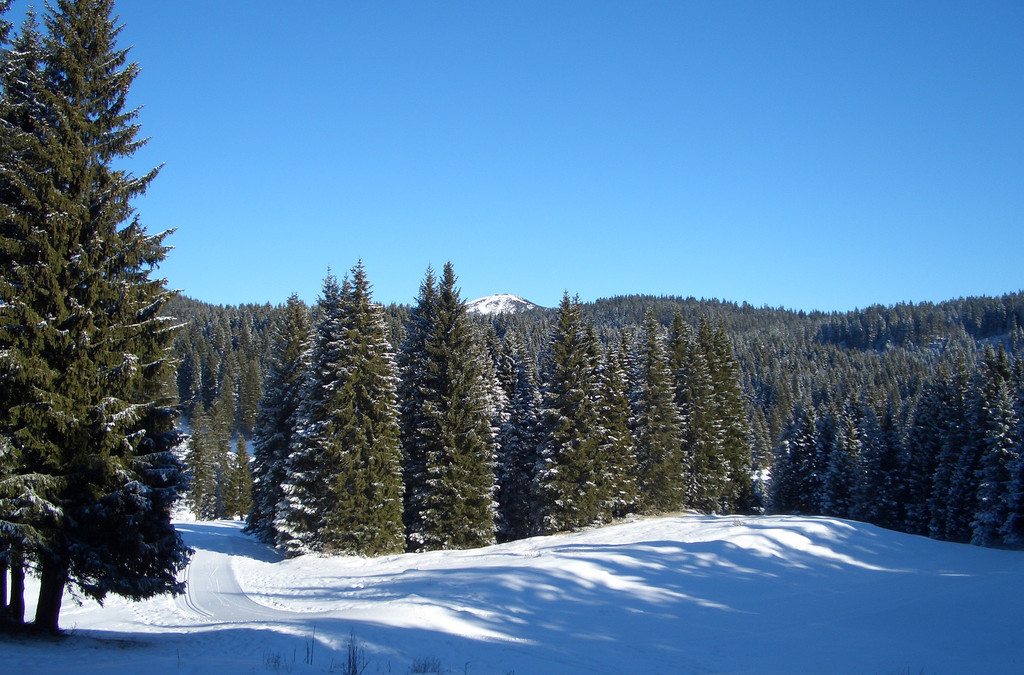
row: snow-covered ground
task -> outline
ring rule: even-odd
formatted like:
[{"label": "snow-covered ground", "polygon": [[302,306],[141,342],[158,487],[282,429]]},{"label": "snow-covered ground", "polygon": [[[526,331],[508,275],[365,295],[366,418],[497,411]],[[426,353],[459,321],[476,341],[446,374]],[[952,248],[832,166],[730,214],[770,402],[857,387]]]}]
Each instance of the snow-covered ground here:
[{"label": "snow-covered ground", "polygon": [[683,516],[639,521],[576,534],[538,538],[472,551],[401,555],[377,559],[305,557],[287,560],[240,533],[241,523],[179,523],[179,528],[196,553],[188,572],[189,594],[135,604],[113,599],[104,607],[66,603],[61,623],[73,633],[66,639],[41,642],[20,638],[0,637],[0,665],[8,673],[299,673],[346,672],[348,643],[354,634],[367,673],[828,673],[1024,673],[1024,552],[991,550],[898,534],[862,524],[824,518]]}]

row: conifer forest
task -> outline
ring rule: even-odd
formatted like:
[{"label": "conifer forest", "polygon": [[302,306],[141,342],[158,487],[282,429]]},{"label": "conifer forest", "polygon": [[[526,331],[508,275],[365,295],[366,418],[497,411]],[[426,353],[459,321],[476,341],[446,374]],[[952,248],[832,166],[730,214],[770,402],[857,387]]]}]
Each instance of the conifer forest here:
[{"label": "conifer forest", "polygon": [[[198,520],[244,519],[247,532],[292,557],[309,552],[366,556],[469,548],[596,526],[639,515],[784,513],[849,518],[904,532],[989,547],[1021,547],[1024,537],[1024,293],[813,313],[689,297],[637,295],[581,303],[567,290],[559,307],[490,315],[469,312],[453,265],[426,269],[408,304],[378,304],[361,261],[339,278],[328,271],[314,305],[293,295],[280,305],[215,306],[171,292],[154,272],[168,253],[163,234],[149,234],[131,204],[157,176],[158,167],[138,177],[117,167],[146,142],[124,98],[139,69],[118,46],[112,0],[54,0],[43,21],[30,12],[20,27],[0,23],[0,217],[0,595],[4,622],[57,631],[64,588],[98,601],[111,594],[137,600],[184,591],[180,575],[191,555],[172,524],[172,507],[182,502]],[[35,615],[25,617],[25,576],[40,580]]]}]

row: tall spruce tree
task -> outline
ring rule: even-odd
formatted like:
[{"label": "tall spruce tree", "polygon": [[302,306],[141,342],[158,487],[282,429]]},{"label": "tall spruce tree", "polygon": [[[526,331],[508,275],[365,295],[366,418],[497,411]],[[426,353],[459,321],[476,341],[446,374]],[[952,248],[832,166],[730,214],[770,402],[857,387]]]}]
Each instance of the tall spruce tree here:
[{"label": "tall spruce tree", "polygon": [[972,544],[991,547],[1003,540],[1003,528],[1010,515],[1008,507],[1013,500],[1007,498],[1010,492],[1013,477],[1012,472],[1019,455],[1020,440],[1017,433],[1019,423],[1014,410],[1007,380],[997,379],[984,392],[981,415],[984,421],[983,436],[983,450],[978,473],[978,507],[972,523]]},{"label": "tall spruce tree", "polygon": [[276,546],[291,556],[325,549],[329,545],[325,538],[325,516],[334,505],[329,489],[330,477],[339,472],[337,457],[339,448],[334,445],[335,429],[332,421],[336,410],[334,394],[342,377],[342,353],[345,330],[341,322],[342,289],[336,277],[330,271],[324,281],[315,312],[316,319],[311,333],[307,369],[303,378],[301,398],[295,417],[285,470],[285,478],[281,487],[283,496],[275,515],[274,528],[277,534]]},{"label": "tall spruce tree", "polygon": [[171,324],[159,314],[170,296],[161,280],[149,277],[168,252],[161,235],[147,235],[130,204],[152,182],[157,170],[138,178],[114,166],[139,148],[137,111],[125,109],[125,98],[138,69],[115,44],[120,29],[114,24],[112,0],[56,0],[47,18],[39,78],[29,77],[21,109],[31,114],[20,121],[4,165],[1,305],[2,353],[23,374],[7,381],[14,409],[7,420],[19,428],[14,443],[22,457],[41,476],[35,497],[60,509],[54,523],[46,526],[32,555],[41,575],[35,622],[40,628],[57,631],[64,587],[70,583],[86,596],[101,599],[110,592],[134,599],[183,590],[175,575],[186,564],[188,551],[170,524],[169,507],[176,495],[181,468],[170,452],[177,441],[169,408]]},{"label": "tall spruce tree", "polygon": [[328,550],[365,555],[381,555],[399,552],[404,549],[404,531],[402,521],[402,480],[397,395],[397,374],[382,307],[373,301],[370,285],[361,260],[353,268],[342,289],[341,304],[341,327],[344,332],[338,370],[340,376],[333,394],[335,410],[332,425],[340,458],[339,472],[329,477],[334,507],[327,512],[324,521],[329,537]]},{"label": "tall spruce tree", "polygon": [[434,330],[437,299],[436,279],[432,268],[428,267],[417,298],[416,305],[411,309],[405,325],[406,338],[397,357],[400,374],[399,397],[400,425],[403,451],[404,521],[409,550],[418,550],[423,544],[423,499],[426,493],[427,482],[426,461],[433,431],[433,420],[426,415],[425,407],[428,395],[439,386],[436,375],[428,365],[427,342]]},{"label": "tall spruce tree", "polygon": [[403,546],[401,464],[396,387],[397,379],[381,307],[374,303],[362,263],[358,263],[340,287],[332,274],[325,280],[301,404],[299,405],[283,490],[285,498],[275,523],[281,547],[291,554],[312,551],[374,555],[398,552]]},{"label": "tall spruce tree", "polygon": [[411,547],[429,550],[471,548],[494,543],[496,536],[495,470],[496,466],[495,390],[496,379],[478,330],[468,315],[457,285],[452,263],[446,263],[437,287],[431,320],[423,347],[425,372],[421,387],[423,423],[418,430],[420,437],[411,441],[423,450],[423,493],[415,499],[420,511],[416,519],[422,529],[411,534]]},{"label": "tall spruce tree", "polygon": [[510,541],[524,538],[533,533],[536,496],[534,491],[536,466],[539,455],[540,436],[539,417],[540,398],[536,383],[536,368],[524,353],[517,334],[509,331],[503,342],[505,374],[509,380],[514,374],[514,383],[509,400],[509,414],[499,433],[499,450],[497,476],[498,534],[499,541]]},{"label": "tall spruce tree", "polygon": [[599,454],[604,440],[599,411],[597,364],[599,347],[593,332],[584,320],[578,300],[571,300],[565,292],[560,306],[557,321],[553,329],[544,375],[542,421],[544,435],[537,474],[540,527],[541,532],[554,532],[581,528],[599,521],[606,498],[600,492]]},{"label": "tall spruce tree", "polygon": [[682,508],[686,497],[683,463],[681,453],[683,433],[682,420],[675,402],[675,387],[658,324],[652,311],[648,310],[644,326],[644,339],[639,360],[640,368],[635,406],[636,416],[633,431],[636,441],[638,495],[640,508],[647,512],[664,512]]},{"label": "tall spruce tree", "polygon": [[605,501],[602,511],[604,520],[622,517],[636,510],[640,499],[638,483],[637,452],[636,443],[630,428],[631,412],[630,394],[631,382],[629,375],[628,353],[629,347],[623,334],[619,346],[607,349],[598,372],[599,388],[599,414],[604,432],[604,444],[599,451],[603,459],[604,474],[603,481],[605,487],[602,491]]},{"label": "tall spruce tree", "polygon": [[712,415],[716,448],[724,465],[724,481],[716,498],[716,510],[729,512],[738,509],[749,509],[753,507],[752,468],[752,437],[742,390],[740,369],[723,322],[719,320],[714,326],[710,321],[702,321],[698,337],[708,368],[711,386]]},{"label": "tall spruce tree", "polygon": [[302,381],[307,367],[307,343],[310,331],[309,310],[296,294],[292,294],[284,307],[282,321],[274,337],[270,362],[256,418],[253,442],[253,505],[247,520],[247,530],[263,542],[272,544],[278,539],[274,523],[284,495],[282,488],[286,475],[286,464],[291,443],[296,411],[299,407]]}]

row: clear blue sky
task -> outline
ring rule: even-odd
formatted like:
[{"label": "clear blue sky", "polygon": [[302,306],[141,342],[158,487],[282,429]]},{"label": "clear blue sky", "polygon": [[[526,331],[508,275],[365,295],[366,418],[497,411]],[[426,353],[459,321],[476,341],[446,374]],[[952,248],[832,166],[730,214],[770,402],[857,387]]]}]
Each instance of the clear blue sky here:
[{"label": "clear blue sky", "polygon": [[[1024,2],[795,2],[595,2],[310,2],[121,0],[122,42],[143,69],[131,93],[150,143],[138,156],[138,169],[167,164],[138,208],[150,232],[178,228],[162,273],[189,296],[214,303],[283,302],[292,291],[314,302],[329,265],[340,275],[362,257],[379,302],[412,302],[427,265],[453,261],[466,299],[506,291],[552,307],[565,289],[585,300],[634,293],[693,296],[799,309],[845,310],[860,306],[1014,292],[1024,287]],[[27,2],[18,2],[10,17],[18,24]]]}]

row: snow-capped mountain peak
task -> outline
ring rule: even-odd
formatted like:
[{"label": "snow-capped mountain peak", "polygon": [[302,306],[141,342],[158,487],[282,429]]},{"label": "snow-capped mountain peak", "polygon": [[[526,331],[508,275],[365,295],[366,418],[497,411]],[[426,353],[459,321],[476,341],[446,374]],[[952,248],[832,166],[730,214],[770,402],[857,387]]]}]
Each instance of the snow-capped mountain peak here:
[{"label": "snow-capped mountain peak", "polygon": [[467,303],[467,311],[488,315],[503,313],[513,313],[538,308],[539,306],[520,297],[509,294],[497,294],[477,299]]}]

